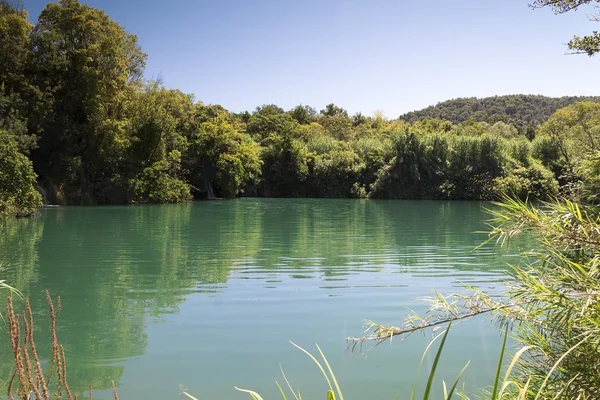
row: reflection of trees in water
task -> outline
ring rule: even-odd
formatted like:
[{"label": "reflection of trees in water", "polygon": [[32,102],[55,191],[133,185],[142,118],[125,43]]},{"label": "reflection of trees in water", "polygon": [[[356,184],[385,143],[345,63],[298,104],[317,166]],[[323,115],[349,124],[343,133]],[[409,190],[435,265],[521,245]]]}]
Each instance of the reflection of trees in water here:
[{"label": "reflection of trees in water", "polygon": [[[281,279],[321,278],[325,280],[346,280],[349,274],[380,271],[387,266],[426,266],[432,263],[432,254],[438,257],[436,263],[455,256],[457,246],[474,243],[474,229],[486,217],[478,203],[415,202],[291,199],[271,200],[240,199],[179,205],[123,207],[71,208],[45,210],[40,219],[13,221],[0,228],[0,258],[13,264],[5,277],[31,298],[38,323],[35,333],[42,358],[50,356],[46,305],[42,290],[49,289],[54,296],[62,295],[63,311],[58,320],[58,334],[67,352],[70,380],[74,390],[82,392],[91,381],[96,389],[108,389],[112,378],[118,384],[123,372],[123,360],[144,355],[149,340],[145,332],[146,318],[177,312],[187,295],[197,292],[218,292],[224,289],[232,273],[238,279],[254,277],[275,286]],[[4,358],[0,363],[0,378],[10,377],[11,365]],[[474,266],[456,264],[451,268],[472,270]],[[8,342],[0,341],[0,351],[8,351]]]},{"label": "reflection of trees in water", "polygon": [[5,280],[14,287],[18,288],[25,294],[28,283],[37,279],[35,268],[35,264],[38,256],[37,251],[37,246],[42,236],[43,228],[43,221],[39,218],[22,218],[20,219],[10,219],[0,220],[0,280]]},{"label": "reflection of trees in water", "polygon": [[255,262],[260,268],[254,272],[259,273],[268,269],[280,274],[288,272],[290,277],[305,278],[315,274],[326,277],[342,277],[362,271],[377,272],[390,265],[402,268],[448,267],[457,270],[486,269],[476,261],[472,250],[487,237],[474,231],[486,229],[484,221],[488,216],[477,202],[317,200],[266,200],[254,202],[247,200],[260,218],[262,229],[261,242]]}]

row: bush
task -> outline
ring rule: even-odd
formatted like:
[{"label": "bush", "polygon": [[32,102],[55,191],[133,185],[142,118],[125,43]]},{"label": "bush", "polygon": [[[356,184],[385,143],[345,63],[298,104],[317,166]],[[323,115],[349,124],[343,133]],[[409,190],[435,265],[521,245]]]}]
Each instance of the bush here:
[{"label": "bush", "polygon": [[525,167],[529,167],[533,162],[532,155],[532,146],[530,142],[524,137],[520,137],[519,139],[515,139],[510,141],[508,145],[509,156],[517,162]]},{"label": "bush", "polygon": [[169,160],[165,160],[156,162],[151,166],[144,169],[142,173],[131,181],[133,196],[133,203],[174,203],[187,201],[191,199],[190,189],[189,185],[175,176],[179,166],[179,152],[173,151],[168,155]]},{"label": "bush", "polygon": [[339,198],[344,198],[361,196],[362,192],[356,183],[361,180],[365,167],[360,158],[352,149],[337,149],[329,153],[324,154],[316,158],[313,174],[314,192],[318,197]]},{"label": "bush", "polygon": [[37,178],[30,160],[18,150],[18,145],[14,137],[5,131],[0,131],[0,216],[6,216],[27,215],[32,213],[42,206],[42,197],[35,187]]},{"label": "bush", "polygon": [[578,192],[578,197],[593,204],[600,204],[600,151],[584,159],[577,170],[580,180],[577,190]]},{"label": "bush", "polygon": [[509,172],[507,177],[496,178],[494,190],[497,196],[508,195],[524,200],[528,198],[538,200],[547,200],[556,197],[558,193],[558,183],[554,178],[553,173],[537,162],[528,167],[520,166]]},{"label": "bush", "polygon": [[562,170],[566,162],[561,151],[561,147],[549,136],[538,136],[533,142],[532,156],[540,161],[545,166],[557,174]]},{"label": "bush", "polygon": [[448,142],[444,135],[426,135],[421,137],[413,132],[399,134],[394,140],[394,155],[389,164],[381,168],[378,172],[370,194],[371,198],[395,198],[399,199],[436,198],[438,194],[438,188],[442,181],[447,168]]},{"label": "bush", "polygon": [[485,134],[481,136],[464,136],[454,137],[450,142],[450,149],[448,155],[448,167],[445,173],[445,179],[440,189],[446,198],[455,199],[472,199],[485,200],[490,198],[493,191],[493,185],[494,179],[503,175],[505,166],[509,160],[505,150],[505,140]]},{"label": "bush", "polygon": [[263,164],[262,175],[263,179],[262,183],[263,195],[266,197],[285,197],[302,196],[306,194],[306,190],[305,183],[309,174],[309,153],[304,145],[287,134],[282,136],[273,136],[268,139],[269,143],[263,150],[261,156]]}]

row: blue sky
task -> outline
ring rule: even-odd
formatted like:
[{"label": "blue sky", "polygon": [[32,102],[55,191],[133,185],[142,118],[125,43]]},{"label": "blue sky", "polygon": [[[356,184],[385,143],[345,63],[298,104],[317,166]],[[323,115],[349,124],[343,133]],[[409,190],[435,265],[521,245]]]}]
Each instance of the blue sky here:
[{"label": "blue sky", "polygon": [[[394,118],[403,113],[456,97],[481,97],[506,94],[579,95],[599,95],[597,79],[600,68],[600,59],[579,55],[567,55],[566,42],[575,34],[583,35],[600,27],[586,18],[590,8],[555,16],[550,9],[531,10],[526,0],[232,0],[82,0],[81,2],[104,10],[128,31],[137,35],[144,51],[148,53],[146,78],[161,75],[166,86],[195,94],[196,99],[208,104],[220,104],[232,111],[253,110],[257,105],[273,103],[287,109],[301,103],[320,109],[332,102],[345,108],[352,113],[360,111],[368,115],[381,109],[387,117]],[[47,2],[39,0],[23,0],[33,22]]]}]

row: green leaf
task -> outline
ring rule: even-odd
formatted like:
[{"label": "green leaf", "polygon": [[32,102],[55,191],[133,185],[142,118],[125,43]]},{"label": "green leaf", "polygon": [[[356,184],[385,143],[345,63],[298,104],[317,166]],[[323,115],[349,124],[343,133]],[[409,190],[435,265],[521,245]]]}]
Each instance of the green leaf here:
[{"label": "green leaf", "polygon": [[428,400],[430,396],[432,386],[435,374],[446,340],[452,324],[452,322],[450,322],[443,336],[439,347],[435,357],[434,362],[431,369],[426,387],[423,399]]}]

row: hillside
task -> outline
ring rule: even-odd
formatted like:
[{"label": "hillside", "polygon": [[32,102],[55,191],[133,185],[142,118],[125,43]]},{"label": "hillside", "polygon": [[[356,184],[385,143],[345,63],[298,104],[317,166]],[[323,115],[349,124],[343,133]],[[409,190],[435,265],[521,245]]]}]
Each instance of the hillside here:
[{"label": "hillside", "polygon": [[459,123],[471,118],[479,122],[494,123],[500,121],[509,122],[518,127],[523,127],[529,124],[536,127],[547,120],[549,116],[557,110],[579,101],[593,101],[600,102],[600,97],[582,96],[574,96],[555,98],[538,95],[507,95],[482,98],[459,98],[442,102],[418,111],[410,112],[400,116],[399,119],[409,122],[414,122],[428,118],[447,120],[455,123]]}]

